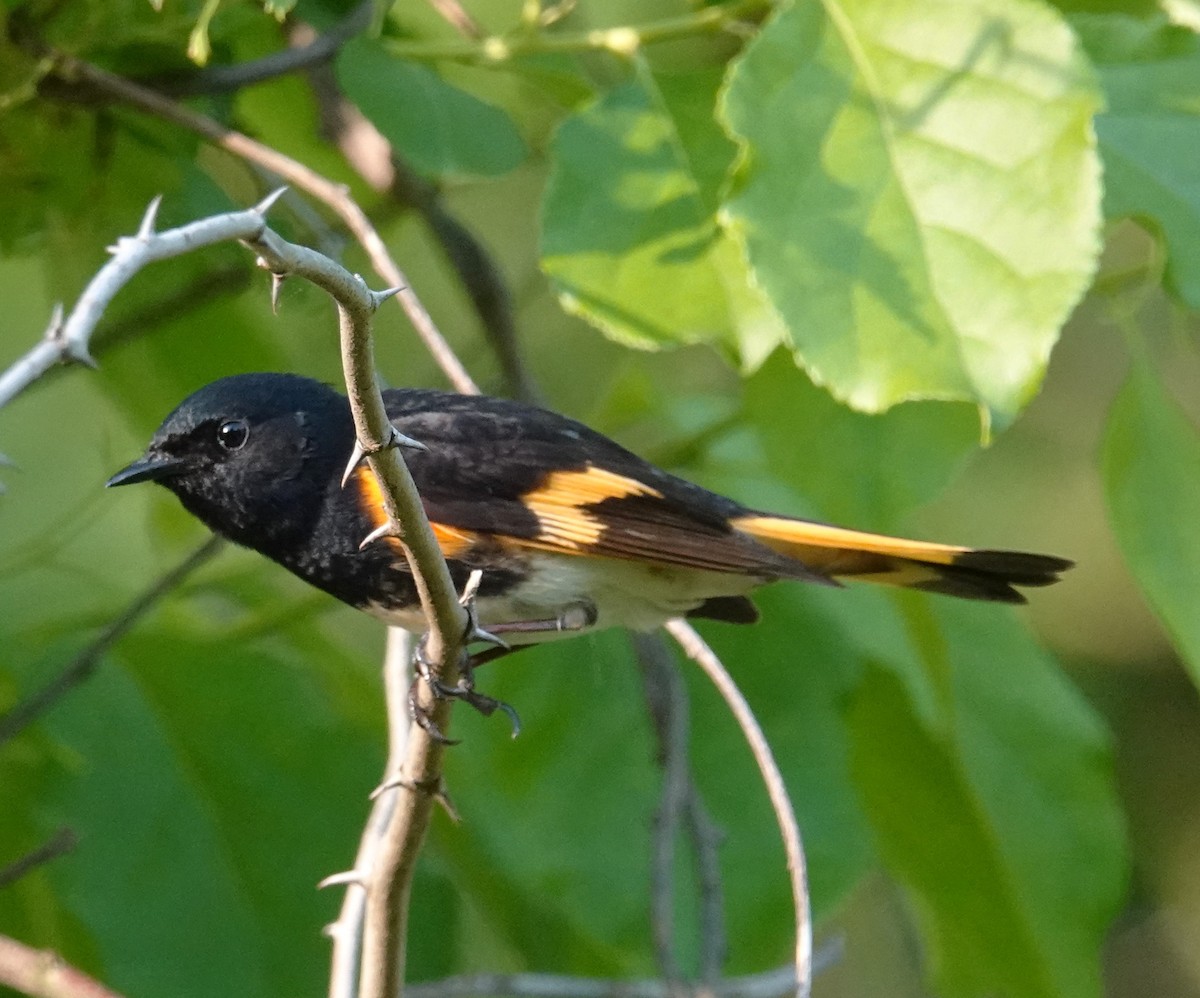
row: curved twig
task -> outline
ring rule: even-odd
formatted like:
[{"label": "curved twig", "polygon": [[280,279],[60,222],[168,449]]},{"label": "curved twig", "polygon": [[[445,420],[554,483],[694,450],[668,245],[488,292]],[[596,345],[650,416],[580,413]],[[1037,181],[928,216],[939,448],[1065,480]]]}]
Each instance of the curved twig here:
[{"label": "curved twig", "polygon": [[782,777],[761,727],[737,686],[717,656],[694,628],[681,619],[669,621],[666,627],[688,657],[698,664],[722,695],[747,739],[764,781],[783,839],[792,888],[796,922],[795,966],[796,992],[799,998],[810,996],[813,971],[813,949],[812,924],[806,865],[799,827]]}]

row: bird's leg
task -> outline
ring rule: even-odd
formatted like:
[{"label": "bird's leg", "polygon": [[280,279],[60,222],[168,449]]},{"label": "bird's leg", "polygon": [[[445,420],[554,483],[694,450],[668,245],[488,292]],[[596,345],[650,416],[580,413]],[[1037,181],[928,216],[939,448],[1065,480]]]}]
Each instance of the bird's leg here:
[{"label": "bird's leg", "polygon": [[[504,640],[503,635],[530,636],[583,631],[597,622],[597,611],[591,603],[581,602],[570,605],[554,618],[502,622],[483,628],[478,621],[474,596],[478,588],[480,573],[477,569],[471,576],[460,600],[468,612],[468,625],[464,634],[463,647],[479,642],[488,643],[491,647],[473,654],[465,653],[461,663],[460,680],[454,685],[443,684],[437,676],[427,653],[427,634],[418,641],[415,658],[418,680],[425,682],[438,699],[460,699],[488,717],[498,709],[509,715],[515,737],[520,731],[519,716],[511,704],[475,691],[474,673],[477,668],[520,650],[522,646],[512,647]],[[410,693],[410,704],[416,721],[434,737],[449,742],[429,719],[427,714],[415,700],[415,684]]]},{"label": "bird's leg", "polygon": [[460,675],[457,683],[453,685],[442,683],[427,653],[428,632],[418,641],[414,655],[416,676],[409,697],[411,711],[416,722],[433,737],[446,743],[452,743],[437,727],[418,702],[415,694],[417,681],[425,682],[437,699],[455,699],[463,701],[485,716],[489,716],[499,709],[509,717],[514,738],[520,731],[520,717],[510,704],[478,692],[474,685],[474,659],[467,649],[471,643],[485,642],[493,646],[490,650],[505,653],[512,650],[505,640],[479,626],[475,598],[482,576],[481,570],[476,569],[470,576],[459,601],[467,611],[468,619],[461,644]]}]

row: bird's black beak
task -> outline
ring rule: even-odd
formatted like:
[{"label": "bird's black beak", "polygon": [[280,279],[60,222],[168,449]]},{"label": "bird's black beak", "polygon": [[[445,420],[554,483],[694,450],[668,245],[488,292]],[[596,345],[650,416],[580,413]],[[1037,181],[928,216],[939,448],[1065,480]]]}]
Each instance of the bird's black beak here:
[{"label": "bird's black beak", "polygon": [[106,484],[106,488],[149,481],[160,481],[182,473],[185,469],[185,462],[179,459],[156,456],[146,456],[132,463],[111,477]]}]

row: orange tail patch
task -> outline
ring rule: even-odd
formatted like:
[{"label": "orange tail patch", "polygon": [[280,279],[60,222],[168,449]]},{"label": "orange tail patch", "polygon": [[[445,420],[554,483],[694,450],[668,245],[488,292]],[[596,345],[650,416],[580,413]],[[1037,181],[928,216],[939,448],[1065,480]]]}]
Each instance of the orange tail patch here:
[{"label": "orange tail patch", "polygon": [[781,517],[753,515],[734,520],[732,525],[768,547],[822,573],[976,599],[1018,603],[1026,600],[1013,586],[1042,586],[1058,581],[1058,573],[1072,566],[1071,561],[1051,556],[1018,552],[985,550],[904,539]]}]

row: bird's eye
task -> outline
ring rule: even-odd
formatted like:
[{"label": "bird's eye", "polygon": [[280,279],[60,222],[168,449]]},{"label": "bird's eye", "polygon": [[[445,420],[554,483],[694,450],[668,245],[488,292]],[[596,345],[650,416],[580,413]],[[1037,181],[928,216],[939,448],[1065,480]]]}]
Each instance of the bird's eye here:
[{"label": "bird's eye", "polygon": [[222,423],[217,430],[217,440],[221,447],[227,450],[237,450],[244,446],[249,436],[249,426],[244,420],[229,420]]}]

